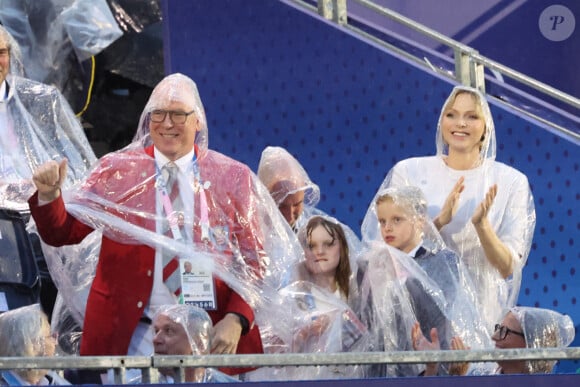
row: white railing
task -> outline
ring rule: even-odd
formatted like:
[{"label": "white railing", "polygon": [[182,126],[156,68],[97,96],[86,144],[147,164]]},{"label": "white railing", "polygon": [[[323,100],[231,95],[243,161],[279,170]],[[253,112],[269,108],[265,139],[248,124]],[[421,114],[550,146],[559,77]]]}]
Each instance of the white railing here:
[{"label": "white railing", "polygon": [[141,369],[143,376],[142,383],[156,383],[158,379],[158,368],[176,368],[176,382],[184,381],[184,369],[188,367],[270,367],[291,366],[377,364],[420,364],[430,362],[495,362],[499,360],[580,360],[580,347],[569,348],[519,349],[493,350],[429,351],[366,352],[356,353],[278,354],[186,356],[154,356],[150,357],[114,356],[101,357],[93,356],[61,356],[40,358],[40,357],[0,358],[0,370],[31,369],[49,369],[53,370],[84,369],[98,370],[113,369],[116,384],[125,384],[125,373],[127,369]]},{"label": "white railing", "polygon": [[555,114],[563,116],[565,121],[570,125],[554,122],[527,109],[512,105],[516,110],[552,127],[576,141],[580,141],[580,99],[573,96],[481,55],[478,51],[385,7],[380,6],[369,0],[351,0],[416,32],[445,46],[449,47],[453,52],[454,70],[450,73],[443,69],[437,69],[425,57],[418,57],[356,26],[350,22],[347,7],[347,0],[281,0],[289,4],[293,3],[304,9],[317,13],[324,18],[337,24],[372,42],[387,48],[438,73],[451,78],[461,84],[477,88],[485,93],[485,69],[509,78],[536,91],[540,94],[554,99],[579,111],[575,114],[554,107]]}]

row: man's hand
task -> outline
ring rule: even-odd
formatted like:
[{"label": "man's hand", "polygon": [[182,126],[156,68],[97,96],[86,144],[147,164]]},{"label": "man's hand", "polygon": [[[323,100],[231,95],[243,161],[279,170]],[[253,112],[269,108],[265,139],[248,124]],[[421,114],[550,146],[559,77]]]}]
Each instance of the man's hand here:
[{"label": "man's hand", "polygon": [[211,352],[213,354],[236,354],[238,343],[240,339],[242,331],[242,326],[239,317],[233,313],[229,313],[213,327],[213,332]]},{"label": "man's hand", "polygon": [[60,196],[62,186],[67,176],[67,159],[63,159],[60,163],[53,161],[49,161],[37,168],[33,175],[33,181],[38,191],[38,199],[47,202],[51,202]]},{"label": "man's hand", "polygon": [[438,230],[441,230],[442,227],[451,222],[451,221],[457,210],[460,195],[464,189],[464,178],[462,175],[456,183],[446,199],[444,204],[440,212],[433,221]]}]

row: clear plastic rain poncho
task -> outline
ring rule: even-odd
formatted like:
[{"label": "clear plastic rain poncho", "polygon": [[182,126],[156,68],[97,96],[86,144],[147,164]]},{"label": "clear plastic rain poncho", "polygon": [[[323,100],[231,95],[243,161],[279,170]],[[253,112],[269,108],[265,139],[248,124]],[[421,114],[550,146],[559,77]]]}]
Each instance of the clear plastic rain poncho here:
[{"label": "clear plastic rain poncho", "polygon": [[84,177],[96,158],[88,141],[80,122],[59,90],[54,87],[33,81],[23,77],[19,46],[4,28],[0,25],[0,40],[10,42],[10,73],[6,78],[8,89],[7,99],[0,103],[0,175],[0,206],[20,211],[28,210],[27,200],[35,190],[31,180],[33,172],[38,166],[49,160],[60,160],[66,157],[69,161],[69,169],[65,187],[69,187]]},{"label": "clear plastic rain poncho", "polygon": [[[547,309],[532,307],[514,307],[509,310],[520,323],[524,334],[527,348],[564,348],[570,345],[574,339],[575,333],[574,325],[572,320],[569,316]],[[527,365],[530,373],[551,373],[556,362],[552,360],[537,360],[535,361],[528,361]]]},{"label": "clear plastic rain poncho", "polygon": [[[314,253],[310,250],[309,243],[309,237],[315,227],[320,226],[324,227],[327,232],[341,244],[341,254],[345,254],[341,268],[344,273],[348,272],[350,274],[344,276],[349,278],[348,284],[349,292],[341,292],[340,296],[346,303],[356,297],[357,291],[356,282],[354,276],[356,269],[356,258],[362,247],[361,241],[351,228],[336,219],[317,210],[315,210],[312,214],[297,232],[297,236],[305,253],[306,259],[299,262],[292,268],[288,272],[288,279],[284,281],[284,286],[295,281],[307,281],[316,283],[315,276],[307,269],[308,256],[312,257]],[[338,286],[343,289],[348,285]],[[346,263],[348,260],[348,271]]]},{"label": "clear plastic rain poncho", "polygon": [[[473,282],[464,264],[455,252],[446,247],[439,233],[427,213],[427,203],[422,191],[418,188],[413,186],[402,186],[400,187],[390,187],[377,192],[370,205],[362,224],[361,231],[364,243],[368,244],[377,243],[388,243],[384,237],[388,237],[394,247],[400,247],[402,241],[408,238],[416,243],[408,253],[423,270],[426,276],[432,280],[442,291],[445,298],[446,308],[445,313],[452,325],[452,336],[459,336],[472,350],[492,347],[490,336],[476,303],[477,295]],[[388,219],[378,218],[377,205],[383,204],[392,205]],[[382,235],[381,227],[385,228],[385,236]],[[410,234],[405,234],[405,229]],[[392,224],[398,222],[397,226]]]},{"label": "clear plastic rain poncho", "polygon": [[[190,305],[181,305],[166,305],[159,308],[155,313],[153,320],[154,327],[159,316],[166,316],[173,322],[181,325],[187,336],[189,344],[191,348],[191,354],[196,355],[209,355],[211,347],[211,330],[213,326],[210,318],[206,311],[200,308]],[[237,380],[213,368],[206,368],[202,370],[194,370],[194,380],[187,380],[188,376],[186,371],[186,382],[208,383],[229,382],[236,382]],[[187,356],[187,353],[182,354]]]},{"label": "clear plastic rain poncho", "polygon": [[[30,79],[54,85],[62,91],[69,85],[72,70],[81,62],[100,53],[123,34],[116,21],[106,0],[45,0],[41,1],[31,0],[0,0],[0,21],[19,43],[22,49],[23,60],[26,65],[26,74]],[[70,54],[73,50],[77,60],[71,60]]]},{"label": "clear plastic rain poncho", "polygon": [[[280,290],[283,314],[277,312],[274,319],[268,320],[261,330],[271,332],[267,340],[263,338],[266,353],[315,353],[362,352],[370,349],[369,335],[366,328],[350,307],[348,301],[357,295],[352,268],[356,267],[350,252],[358,252],[360,242],[352,230],[331,217],[313,216],[298,232],[298,236],[305,253],[305,259],[301,261],[290,271],[289,284]],[[315,366],[305,367],[264,368],[252,373],[249,380],[281,380],[352,378],[364,376],[364,366]],[[328,278],[321,276],[312,265],[316,258],[309,243],[312,231],[321,226],[329,236],[323,241],[338,247],[337,252],[339,256],[334,277],[336,288],[334,292],[328,288]],[[325,258],[331,259],[329,250],[333,247],[325,246]],[[281,317],[289,320],[280,324]],[[317,246],[312,249],[321,248]]]},{"label": "clear plastic rain poncho", "polygon": [[280,206],[288,196],[300,192],[304,192],[303,206],[304,204],[303,212],[293,225],[293,229],[297,230],[303,226],[312,214],[312,212],[320,200],[320,190],[318,186],[311,181],[307,173],[299,162],[284,148],[272,146],[268,146],[263,150],[259,164],[257,173],[260,180],[266,187],[269,191],[277,205]]},{"label": "clear plastic rain poncho", "polygon": [[[494,324],[501,316],[501,311],[516,304],[521,283],[521,274],[529,253],[535,225],[535,213],[533,200],[527,178],[519,171],[495,160],[496,154],[496,138],[495,129],[489,106],[484,96],[476,89],[458,86],[452,92],[443,107],[437,128],[436,139],[437,154],[433,156],[412,158],[401,161],[394,166],[380,186],[379,191],[392,186],[417,186],[423,191],[427,199],[429,216],[434,219],[439,213],[452,189],[460,177],[464,177],[464,189],[459,198],[458,208],[450,223],[444,226],[440,231],[445,243],[449,248],[458,253],[467,268],[476,288],[481,313],[486,319],[487,327],[490,333]],[[479,162],[471,169],[463,170],[455,170],[445,165],[450,150],[443,138],[441,123],[444,115],[459,93],[469,93],[477,100],[478,113],[484,117],[485,125],[485,134],[481,145]],[[477,207],[494,184],[498,186],[497,195],[487,216],[496,234],[511,253],[513,261],[513,274],[506,279],[502,277],[497,269],[491,265],[484,252],[471,219]]]},{"label": "clear plastic rain poncho", "polygon": [[[52,337],[50,326],[47,317],[38,304],[34,304],[27,306],[18,308],[0,314],[0,357],[50,357],[55,355],[56,340]],[[50,371],[38,369],[32,369],[30,370],[20,370],[14,371],[0,370],[0,385],[2,378],[8,385],[21,384],[36,384]],[[56,378],[66,384],[68,383],[51,371],[51,377]]]},{"label": "clear plastic rain poncho", "polygon": [[[381,242],[368,243],[366,250],[361,253],[357,276],[359,286],[360,298],[355,308],[359,316],[370,332],[373,351],[413,351],[411,332],[414,322],[419,322],[423,333],[427,338],[432,328],[437,328],[442,349],[448,349],[451,338],[451,323],[446,314],[447,307],[444,294],[434,281],[426,275],[422,268],[408,255]],[[368,377],[397,376],[417,376],[421,370],[419,365],[389,364],[372,366]]]},{"label": "clear plastic rain poncho", "polygon": [[[271,305],[279,306],[277,292],[281,279],[302,255],[299,243],[269,194],[253,173],[244,165],[208,148],[208,132],[204,110],[195,83],[183,74],[173,74],[163,79],[154,90],[142,114],[134,142],[121,150],[102,157],[92,170],[88,178],[71,189],[62,191],[68,212],[97,232],[90,233],[80,244],[59,248],[43,247],[52,276],[71,314],[80,325],[83,321],[87,296],[99,257],[101,235],[113,241],[129,245],[144,245],[195,261],[197,267],[205,267],[226,283],[254,309],[256,325],[261,326],[265,316],[272,315]],[[186,236],[180,241],[157,230],[170,230],[170,223],[162,210],[155,159],[151,154],[150,113],[168,101],[179,102],[191,107],[201,127],[195,138],[196,154],[180,187],[186,197],[193,197],[192,204],[193,209],[182,214]]]}]

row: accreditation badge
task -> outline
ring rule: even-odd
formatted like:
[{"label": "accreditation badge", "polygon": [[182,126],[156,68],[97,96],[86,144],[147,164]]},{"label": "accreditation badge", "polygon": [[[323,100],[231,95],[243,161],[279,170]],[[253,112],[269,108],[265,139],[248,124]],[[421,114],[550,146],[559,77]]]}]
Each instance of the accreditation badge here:
[{"label": "accreditation badge", "polygon": [[217,304],[215,290],[215,286],[213,278],[213,267],[209,264],[203,264],[193,259],[180,259],[180,263],[181,275],[180,275],[182,291],[180,301],[185,304],[196,306],[208,311],[217,310]]}]

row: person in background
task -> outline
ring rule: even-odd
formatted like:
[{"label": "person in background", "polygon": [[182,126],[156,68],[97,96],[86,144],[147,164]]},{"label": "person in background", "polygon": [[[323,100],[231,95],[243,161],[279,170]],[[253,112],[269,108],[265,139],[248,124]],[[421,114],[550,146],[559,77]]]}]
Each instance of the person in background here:
[{"label": "person in background", "polygon": [[[88,140],[80,121],[59,89],[54,86],[38,82],[26,77],[25,70],[27,63],[23,63],[20,46],[9,32],[0,24],[0,207],[18,211],[26,223],[29,218],[29,210],[27,200],[34,192],[34,185],[32,181],[33,172],[40,164],[55,159],[66,158],[70,161],[67,175],[63,182],[63,187],[70,187],[85,177],[91,167],[96,161],[96,157]],[[30,242],[34,247],[38,265],[41,272],[40,303],[50,320],[57,296],[57,289],[45,266],[46,262],[39,258],[42,254],[34,226],[30,226]],[[9,4],[2,10],[8,12]]]},{"label": "person in background", "polygon": [[[548,309],[533,307],[512,307],[504,316],[501,323],[495,325],[492,337],[496,349],[539,348],[564,348],[570,345],[574,339],[575,333],[574,325],[570,317]],[[488,368],[469,367],[467,363],[456,365],[451,373],[456,375],[493,373],[498,374],[547,374],[552,373],[556,361],[552,360],[497,360],[498,367],[490,372]],[[438,350],[440,346],[436,329],[430,335],[428,340],[417,327],[413,329],[413,341],[415,350]],[[453,350],[464,350],[469,349],[460,338],[454,337]],[[425,376],[432,376],[437,375],[437,367],[435,363],[427,364]]]},{"label": "person in background", "polygon": [[[255,322],[255,310],[266,293],[262,279],[276,264],[295,257],[292,242],[293,234],[285,224],[271,198],[247,166],[208,148],[208,131],[205,114],[195,83],[187,76],[177,73],[166,76],[154,89],[143,111],[135,141],[125,148],[102,157],[87,179],[75,190],[63,193],[62,184],[67,168],[66,160],[48,162],[37,169],[33,178],[38,191],[29,199],[30,210],[43,240],[47,245],[58,247],[80,243],[96,229],[101,233],[98,261],[86,304],[80,355],[150,355],[153,351],[151,324],[154,310],[161,305],[183,303],[200,306],[208,311],[214,325],[211,350],[212,354],[259,353],[263,350],[258,326]],[[185,260],[191,261],[199,281],[184,281],[178,269]],[[245,372],[242,367],[224,370],[229,373]],[[58,262],[59,255],[51,258]],[[63,275],[73,275],[64,270]]]},{"label": "person in background", "polygon": [[496,136],[494,122],[485,96],[477,90],[469,87],[457,86],[452,91],[442,108],[436,131],[436,141],[437,155],[411,158],[398,162],[387,175],[378,191],[388,187],[415,186],[423,191],[429,204],[428,213],[449,248],[458,253],[468,270],[477,292],[477,305],[481,313],[486,319],[486,328],[490,334],[494,324],[500,317],[501,311],[515,305],[521,284],[521,274],[530,250],[535,224],[535,210],[528,180],[523,173],[496,160]]},{"label": "person in background", "polygon": [[[154,332],[153,342],[155,355],[209,355],[211,347],[211,336],[212,322],[209,316],[203,309],[190,305],[178,305],[164,305],[158,309],[153,318],[152,328]],[[193,383],[210,383],[237,382],[238,380],[212,368],[185,368],[184,372],[185,378],[180,382]],[[159,369],[166,381],[170,382],[176,380],[175,369]]]},{"label": "person in background", "polygon": [[260,180],[266,187],[275,201],[284,217],[295,232],[305,224],[320,200],[320,190],[318,186],[310,180],[308,175],[300,163],[284,148],[272,146],[268,146],[263,150],[259,164],[257,173]]},{"label": "person in background", "polygon": [[2,207],[23,211],[28,211],[27,200],[34,190],[34,186],[30,182],[34,170],[41,164],[53,159],[66,157],[69,161],[69,168],[64,184],[68,187],[84,177],[96,158],[79,120],[75,115],[69,104],[57,88],[25,78],[25,66],[22,62],[19,46],[8,31],[0,24],[0,203]]},{"label": "person in background", "polygon": [[[5,312],[0,315],[0,358],[5,357],[50,357],[55,356],[56,340],[51,333],[50,325],[46,316],[37,303]],[[55,372],[41,369],[31,369],[27,370],[0,370],[0,384],[15,385],[42,385],[51,384],[66,385],[71,384]]]}]

